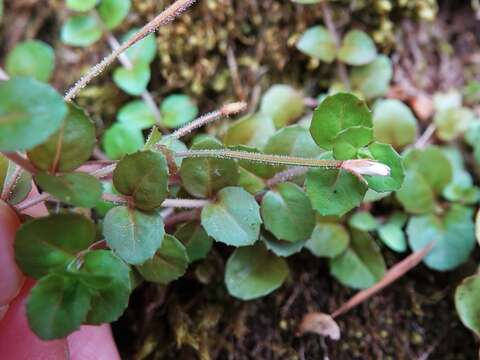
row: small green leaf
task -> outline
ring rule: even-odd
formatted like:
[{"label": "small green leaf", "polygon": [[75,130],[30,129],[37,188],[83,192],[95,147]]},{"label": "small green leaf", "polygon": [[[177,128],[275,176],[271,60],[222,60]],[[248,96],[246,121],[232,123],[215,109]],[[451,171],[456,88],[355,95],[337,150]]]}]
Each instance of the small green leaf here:
[{"label": "small green leaf", "polygon": [[38,173],[34,178],[36,183],[42,188],[42,190],[52,195],[61,201],[68,204],[84,208],[92,208],[96,206],[102,195],[102,187],[99,181],[94,176],[84,173],[72,173],[55,176],[45,173]]},{"label": "small green leaf", "polygon": [[69,263],[73,261],[78,252],[86,249],[95,239],[95,235],[96,231],[95,226],[90,220],[80,215],[79,214],[57,214],[42,218],[35,219],[23,224],[17,232],[15,243],[15,258],[22,271],[29,276],[37,279],[53,270],[65,268]]},{"label": "small green leaf", "polygon": [[102,20],[107,28],[111,30],[115,28],[121,24],[128,14],[131,6],[131,0],[101,0],[100,5],[98,8],[98,12]]},{"label": "small green leaf", "polygon": [[161,245],[165,234],[163,221],[161,215],[156,212],[143,212],[123,206],[119,206],[110,210],[105,217],[103,228],[103,234],[108,245],[126,262],[130,264],[139,265],[152,258]]},{"label": "small green leaf", "polygon": [[35,167],[44,171],[50,171],[53,167],[55,161],[56,167],[55,171],[64,172],[68,172],[74,170],[83,164],[91,157],[96,143],[95,130],[95,126],[84,111],[74,105],[68,105],[68,113],[61,128],[56,133],[49,137],[47,141],[27,152],[28,157]]},{"label": "small green leaf", "polygon": [[315,225],[315,216],[309,199],[300,187],[292,183],[282,183],[266,193],[263,198],[261,205],[261,212],[264,222],[265,228],[271,232],[277,239],[292,242],[307,240],[310,236]]},{"label": "small green leaf", "polygon": [[[237,185],[239,176],[238,167],[234,160],[211,158],[188,158],[183,160],[180,170],[180,174],[184,188],[192,195],[196,197],[200,197],[209,198],[219,190],[226,186]],[[207,137],[199,141],[192,145],[192,149],[222,149],[223,147],[219,141],[211,137]]]},{"label": "small green leaf", "polygon": [[189,261],[186,250],[182,243],[174,237],[170,235],[166,235],[159,250],[156,253],[153,258],[147,261],[142,265],[137,267],[137,269],[144,278],[148,281],[166,284],[179,278],[185,274]]},{"label": "small green leaf", "polygon": [[199,111],[197,106],[191,98],[186,95],[178,94],[168,95],[161,103],[160,111],[162,115],[162,124],[169,128],[178,128],[190,122],[196,118]]},{"label": "small green leaf", "polygon": [[351,216],[348,221],[348,224],[353,228],[364,231],[372,231],[378,228],[379,224],[376,218],[367,211],[358,211]]},{"label": "small green leaf", "polygon": [[374,108],[373,122],[374,126],[374,134],[376,139],[381,142],[391,144],[394,148],[399,149],[411,144],[414,142],[417,136],[418,130],[417,120],[408,106],[398,100],[392,99],[378,101]]},{"label": "small green leaf", "polygon": [[407,244],[404,233],[401,227],[393,223],[389,222],[386,224],[381,226],[378,230],[378,234],[381,241],[388,247],[394,251],[401,253],[405,252],[407,248]]},{"label": "small green leaf", "polygon": [[436,133],[441,140],[447,141],[451,141],[458,137],[467,131],[470,125],[475,119],[475,115],[473,111],[467,108],[463,107],[456,108],[450,108],[437,112],[434,118],[434,123],[437,127]]},{"label": "small green leaf", "polygon": [[289,273],[288,266],[285,260],[267,251],[263,245],[259,244],[255,246],[245,247],[236,249],[227,261],[225,272],[225,283],[230,294],[235,297],[244,300],[250,300],[264,296],[269,294],[282,285]]},{"label": "small green leaf", "polygon": [[353,95],[345,93],[340,93],[326,97],[315,111],[312,122],[310,126],[310,132],[313,138],[320,148],[331,150],[335,142],[335,139],[340,131],[355,126],[362,126],[368,128],[372,128],[372,116],[365,103]]},{"label": "small green leaf", "polygon": [[266,91],[262,98],[260,108],[260,112],[272,118],[276,128],[284,127],[300,117],[303,113],[305,109],[303,95],[294,89],[287,85],[274,85]]},{"label": "small green leaf", "polygon": [[314,209],[318,211],[322,216],[333,215],[341,216],[343,215],[361,203],[367,190],[367,186],[352,174],[341,170],[333,170],[316,169],[308,171],[306,182],[305,183],[307,194],[311,201]]},{"label": "small green leaf", "polygon": [[41,83],[31,78],[12,78],[14,79],[0,82],[0,151],[9,151],[28,150],[47,140],[54,132],[58,130],[67,112],[67,107],[63,99],[53,88],[46,84]]},{"label": "small green leaf", "polygon": [[480,297],[480,275],[474,275],[464,279],[460,285],[456,288],[455,295],[455,306],[458,314],[463,324],[478,335],[480,332],[480,302],[478,301]]},{"label": "small green leaf", "polygon": [[41,82],[48,82],[53,72],[55,64],[55,56],[54,51],[50,45],[38,40],[30,40],[17,44],[7,55],[5,66],[7,72],[11,77],[18,76],[32,77]]},{"label": "small green leaf", "polygon": [[63,338],[79,328],[81,324],[85,319],[90,308],[91,298],[87,287],[80,282],[75,278],[64,275],[52,274],[42,278],[34,287],[31,291],[30,296],[27,302],[26,311],[29,324],[32,329],[41,339],[46,340],[58,339]]},{"label": "small green leaf", "polygon": [[431,212],[435,206],[435,195],[430,186],[423,176],[415,171],[406,171],[405,178],[401,188],[396,193],[396,197],[408,213],[419,214]]},{"label": "small green leaf", "polygon": [[339,59],[349,65],[357,66],[361,65],[365,65],[375,60],[377,53],[374,42],[372,40],[365,32],[357,30],[350,30],[345,36],[338,54]]},{"label": "small green leaf", "polygon": [[367,145],[373,140],[373,133],[372,129],[362,126],[354,126],[340,131],[334,140],[333,153],[335,159],[342,160],[354,159],[357,156],[358,150]]},{"label": "small green leaf", "polygon": [[[157,48],[155,36],[154,34],[151,34],[146,37],[125,51],[125,53],[133,64],[141,62],[143,63],[150,64],[155,58],[157,54]],[[123,41],[126,41],[137,33],[139,29],[133,28],[123,37]]]},{"label": "small green leaf", "polygon": [[280,240],[276,239],[272,234],[266,233],[261,236],[261,239],[265,245],[267,249],[271,251],[276,255],[282,257],[288,257],[292,255],[301,251],[305,245],[306,241],[302,241],[292,242]]},{"label": "small green leaf", "polygon": [[85,12],[90,10],[94,8],[98,1],[99,0],[66,0],[66,4],[69,9],[76,11]]},{"label": "small green leaf", "polygon": [[296,46],[298,50],[314,58],[330,63],[334,60],[337,54],[337,50],[335,42],[329,31],[325,27],[318,25],[320,26],[315,26],[308,29],[302,34]]},{"label": "small green leaf", "polygon": [[253,244],[258,240],[261,222],[259,207],[254,197],[243,189],[238,187],[227,187],[219,191],[215,202],[207,205],[202,209],[201,218],[202,225],[205,229],[208,235],[220,242],[234,246],[245,246]]},{"label": "small green leaf", "polygon": [[113,182],[116,189],[122,194],[132,197],[136,208],[148,211],[159,207],[168,194],[168,180],[169,178],[167,162],[163,154],[151,151],[140,151],[133,154],[125,156],[118,164],[113,174]]},{"label": "small green leaf", "polygon": [[369,64],[353,68],[350,75],[351,85],[354,90],[359,92],[368,100],[383,96],[387,94],[393,74],[393,67],[390,59],[383,54],[378,56]]},{"label": "small green leaf", "polygon": [[132,287],[130,276],[130,268],[126,264],[110,251],[104,250],[98,250],[87,253],[84,258],[80,273],[95,277],[101,277],[107,279],[108,284],[96,287],[89,286],[88,288],[92,297],[91,308],[87,316],[86,322],[89,324],[98,324],[115,321],[122,315],[128,304],[129,297]]},{"label": "small green leaf", "polygon": [[[15,205],[21,202],[26,199],[32,188],[32,175],[26,171],[21,171],[9,194],[7,196],[7,202],[11,205]],[[11,163],[10,163],[5,181],[10,183],[15,172],[15,166]]]},{"label": "small green leaf", "polygon": [[145,102],[141,100],[135,100],[128,103],[121,108],[117,116],[119,122],[124,124],[129,127],[133,128],[142,129],[140,130],[151,128],[156,122],[155,116],[151,110]]},{"label": "small green leaf", "polygon": [[212,247],[213,243],[213,239],[209,236],[201,226],[199,222],[194,221],[183,224],[178,229],[175,233],[175,237],[185,246],[190,263],[205,258],[210,251]]},{"label": "small green leaf", "polygon": [[402,159],[398,153],[393,149],[391,145],[375,142],[368,147],[368,150],[374,160],[386,165],[390,168],[390,174],[387,176],[365,176],[366,179],[370,188],[378,192],[387,192],[399,190],[403,183],[405,176],[404,169],[402,163]]},{"label": "small green leaf", "polygon": [[68,45],[82,47],[87,47],[93,44],[101,38],[102,34],[101,27],[93,16],[85,15],[78,15],[70,18],[64,23],[61,29],[61,38],[62,42]]},{"label": "small green leaf", "polygon": [[111,159],[119,159],[128,154],[133,153],[141,149],[144,145],[144,140],[143,135],[140,129],[130,127],[120,123],[116,123],[105,132],[102,143],[107,157]]},{"label": "small green leaf", "polygon": [[238,145],[240,144],[252,147],[263,148],[267,141],[275,132],[275,126],[271,117],[261,113],[255,113],[257,114],[248,115],[232,123],[227,130],[224,139],[224,143],[228,146]]},{"label": "small green leaf", "polygon": [[116,85],[128,94],[131,95],[136,96],[140,95],[146,90],[151,77],[151,73],[149,65],[144,63],[138,62],[140,63],[135,63],[131,69],[128,69],[124,67],[120,67],[116,68],[113,74],[113,79]]},{"label": "small green leaf", "polygon": [[433,241],[435,246],[423,260],[428,267],[440,271],[452,270],[467,260],[475,245],[474,226],[472,218],[473,214],[472,209],[458,205],[453,205],[442,219],[434,214],[412,217],[409,222],[407,228],[408,242],[413,251],[419,250],[426,246]]},{"label": "small green leaf", "polygon": [[371,236],[367,233],[354,230],[352,233],[351,243],[349,248],[339,256],[331,260],[330,265],[331,274],[344,285],[357,289],[362,289],[369,288],[382,279],[386,269],[385,263],[379,248],[376,244]]},{"label": "small green leaf", "polygon": [[338,256],[347,248],[350,241],[350,235],[343,225],[335,223],[319,222],[314,229],[310,239],[306,242],[305,247],[310,250],[311,253],[319,257],[324,257],[333,258]]}]

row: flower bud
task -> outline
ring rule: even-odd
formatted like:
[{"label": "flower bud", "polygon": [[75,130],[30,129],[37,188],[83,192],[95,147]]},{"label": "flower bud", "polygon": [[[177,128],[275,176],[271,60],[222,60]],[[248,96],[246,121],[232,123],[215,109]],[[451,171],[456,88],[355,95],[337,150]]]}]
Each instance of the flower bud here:
[{"label": "flower bud", "polygon": [[358,159],[354,160],[347,160],[343,162],[341,168],[347,171],[360,175],[382,176],[386,176],[390,175],[390,167],[376,161],[363,159]]}]

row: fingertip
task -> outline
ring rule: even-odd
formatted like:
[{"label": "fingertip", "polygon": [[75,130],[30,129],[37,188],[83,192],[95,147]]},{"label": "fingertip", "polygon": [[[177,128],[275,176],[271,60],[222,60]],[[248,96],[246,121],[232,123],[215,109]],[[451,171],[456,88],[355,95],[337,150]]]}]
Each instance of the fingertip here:
[{"label": "fingertip", "polygon": [[110,325],[106,324],[100,326],[84,325],[77,331],[71,334],[67,339],[70,356],[72,360],[113,360],[120,359],[120,357],[112,335]]}]

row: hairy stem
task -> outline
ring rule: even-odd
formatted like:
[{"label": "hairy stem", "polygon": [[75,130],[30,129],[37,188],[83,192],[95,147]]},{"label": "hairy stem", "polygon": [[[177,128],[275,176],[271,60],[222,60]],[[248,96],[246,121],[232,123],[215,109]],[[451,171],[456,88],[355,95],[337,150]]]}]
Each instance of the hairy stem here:
[{"label": "hairy stem", "polygon": [[196,0],[177,0],[175,2],[147,24],[110,54],[99,63],[90,69],[88,73],[84,76],[66,93],[65,98],[66,101],[72,101],[81,90],[92,80],[99,75],[121,55],[126,50],[162,26],[171,22],[189,7],[194,4]]},{"label": "hairy stem", "polygon": [[272,178],[267,181],[267,185],[270,189],[278,184],[279,184],[287,181],[302,175],[306,173],[307,169],[304,167],[294,167],[278,173],[273,176]]},{"label": "hairy stem", "polygon": [[188,208],[193,209],[198,208],[202,208],[206,205],[210,203],[210,201],[208,200],[196,199],[182,199],[178,198],[176,199],[165,199],[161,206],[163,207],[182,208]]},{"label": "hairy stem", "polygon": [[175,152],[175,156],[186,158],[198,158],[202,157],[211,158],[231,159],[244,160],[254,162],[258,162],[273,165],[281,165],[333,169],[337,169],[342,167],[343,161],[333,160],[323,160],[297,157],[289,156],[266,154],[252,152],[225,150],[191,150],[183,152]]}]

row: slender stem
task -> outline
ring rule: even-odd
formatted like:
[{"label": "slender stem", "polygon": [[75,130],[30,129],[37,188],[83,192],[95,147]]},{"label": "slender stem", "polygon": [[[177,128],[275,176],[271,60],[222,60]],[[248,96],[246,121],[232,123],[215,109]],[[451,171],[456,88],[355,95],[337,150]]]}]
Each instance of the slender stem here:
[{"label": "slender stem", "polygon": [[272,165],[280,165],[322,168],[329,169],[337,169],[342,167],[343,161],[333,160],[323,160],[280,155],[264,154],[252,152],[225,150],[190,150],[183,152],[175,152],[174,155],[178,157],[190,158],[199,157],[231,159],[243,160],[255,162],[259,162]]},{"label": "slender stem", "polygon": [[102,199],[109,202],[118,203],[127,203],[128,201],[128,199],[123,196],[113,194],[109,193],[103,193],[102,195]]},{"label": "slender stem", "polygon": [[267,185],[269,188],[273,187],[278,184],[292,179],[302,175],[306,173],[307,171],[308,170],[304,167],[294,167],[278,173],[270,179],[267,181]]},{"label": "slender stem", "polygon": [[[320,4],[324,21],[335,43],[337,50],[339,50],[341,45],[340,38],[335,25],[332,15],[331,10],[327,2],[328,1],[322,1]],[[350,89],[350,82],[348,76],[347,69],[344,63],[343,64],[338,58],[336,61],[337,65],[338,73],[341,80],[344,84],[346,86],[347,90]]]},{"label": "slender stem", "polygon": [[36,170],[35,168],[28,159],[27,159],[20,154],[16,152],[2,152],[3,155],[11,161],[32,174],[36,174]]},{"label": "slender stem", "polygon": [[200,213],[199,209],[193,209],[195,210],[186,211],[173,214],[165,219],[164,223],[166,227],[170,227],[175,225],[178,223],[194,220],[196,220],[200,217]]},{"label": "slender stem", "polygon": [[419,137],[415,144],[415,148],[416,148],[420,149],[425,147],[432,137],[436,130],[436,127],[434,123],[431,123],[426,129],[423,134]]},{"label": "slender stem", "polygon": [[43,202],[47,200],[51,197],[51,195],[47,193],[43,193],[35,197],[28,199],[25,201],[15,206],[15,209],[19,212],[23,211],[31,207]]},{"label": "slender stem", "polygon": [[90,69],[88,73],[84,76],[66,93],[65,98],[66,101],[72,101],[81,90],[93,79],[99,75],[110,65],[126,50],[156,30],[161,26],[171,22],[185,11],[189,7],[194,4],[196,0],[177,0],[170,6],[142,28],[119,47],[106,57],[99,63]]},{"label": "slender stem", "polygon": [[174,132],[171,136],[177,139],[187,135],[196,129],[201,127],[207,124],[217,120],[223,117],[228,116],[239,113],[245,110],[248,105],[244,102],[237,102],[233,103],[227,104],[220,109],[207,114],[203,115],[190,123]]},{"label": "slender stem", "polygon": [[196,199],[182,199],[176,198],[178,199],[165,199],[161,206],[163,207],[184,208],[202,208],[206,205],[210,203],[210,201],[208,200]]},{"label": "slender stem", "polygon": [[315,108],[319,106],[319,101],[315,98],[309,97],[305,97],[304,100],[305,107],[306,106],[310,108]]},{"label": "slender stem", "polygon": [[117,163],[113,163],[113,164],[106,166],[100,169],[94,171],[90,173],[93,176],[99,179],[102,178],[103,178],[113,173],[117,165]]}]

